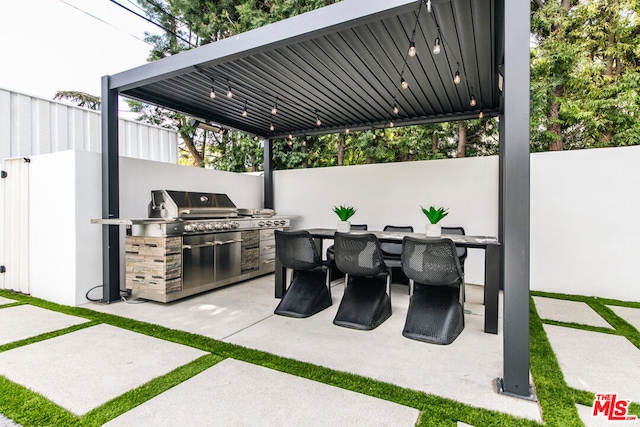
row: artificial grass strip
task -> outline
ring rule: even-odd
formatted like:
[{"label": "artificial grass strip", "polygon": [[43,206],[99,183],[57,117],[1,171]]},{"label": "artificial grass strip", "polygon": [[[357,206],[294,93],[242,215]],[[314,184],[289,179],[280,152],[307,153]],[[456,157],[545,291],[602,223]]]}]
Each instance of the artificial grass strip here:
[{"label": "artificial grass strip", "polygon": [[156,378],[141,386],[129,391],[82,416],[81,421],[83,426],[100,426],[107,422],[179,384],[200,373],[223,360],[223,358],[218,356],[209,354],[201,357],[166,374],[160,377]]},{"label": "artificial grass strip", "polygon": [[589,303],[590,302],[597,302],[603,305],[610,305],[633,308],[640,308],[640,302],[626,301],[589,296],[555,293],[539,291],[530,291],[531,296],[537,296],[565,300],[583,302]]},{"label": "artificial grass strip", "polygon": [[640,350],[640,332],[634,327],[622,318],[615,314],[615,312],[605,305],[600,303],[599,301],[588,302],[589,306],[615,328],[617,333],[625,337]]},{"label": "artificial grass strip", "polygon": [[601,327],[576,323],[570,322],[565,322],[548,319],[541,319],[544,324],[571,328],[584,330],[593,332],[609,334],[614,335],[621,335],[615,329],[611,328]]},{"label": "artificial grass strip", "polygon": [[9,308],[18,306],[22,305],[26,305],[25,304],[24,302],[13,302],[9,303],[0,305],[0,309]]},{"label": "artificial grass strip", "polygon": [[41,395],[12,382],[3,376],[0,377],[0,412],[17,423],[25,427],[34,426],[59,426],[72,427],[81,425],[78,417],[66,410],[50,401]]},{"label": "artificial grass strip", "polygon": [[545,425],[566,427],[583,425],[574,403],[573,393],[566,383],[558,362],[544,330],[542,321],[538,315],[533,299],[530,298],[530,367],[534,379],[538,400],[541,407]]},{"label": "artificial grass strip", "polygon": [[50,332],[49,332],[25,339],[5,344],[0,346],[0,352],[6,351],[45,340],[87,328],[99,324],[99,322],[89,321],[84,323],[76,325]]},{"label": "artificial grass strip", "polygon": [[[408,389],[356,375],[342,372],[227,343],[190,333],[78,307],[63,306],[47,301],[19,294],[11,294],[12,298],[40,307],[76,316],[88,318],[98,323],[103,323],[206,351],[223,358],[229,357],[341,388],[415,408],[422,412],[418,426],[453,426],[457,420],[478,427],[516,427],[541,426],[537,422],[523,419],[499,412],[469,406],[456,401]],[[126,398],[120,403],[121,396],[102,407],[92,411],[83,418],[83,423],[100,423],[122,410],[120,405],[129,405]],[[0,296],[9,295],[6,291],[0,290]],[[133,394],[130,399],[136,399]]]}]

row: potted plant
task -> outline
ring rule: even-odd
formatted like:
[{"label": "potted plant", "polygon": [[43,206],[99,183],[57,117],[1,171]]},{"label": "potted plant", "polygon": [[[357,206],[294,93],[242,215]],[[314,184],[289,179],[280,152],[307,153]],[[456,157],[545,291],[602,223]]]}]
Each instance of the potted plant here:
[{"label": "potted plant", "polygon": [[449,214],[447,209],[441,207],[436,209],[433,205],[428,210],[421,206],[423,212],[426,216],[429,221],[426,227],[426,233],[427,237],[441,237],[441,225],[437,223]]},{"label": "potted plant", "polygon": [[348,220],[356,213],[356,209],[351,206],[346,207],[342,205],[340,206],[334,206],[333,211],[337,214],[340,219],[337,225],[337,231],[342,232],[350,232],[350,223]]}]

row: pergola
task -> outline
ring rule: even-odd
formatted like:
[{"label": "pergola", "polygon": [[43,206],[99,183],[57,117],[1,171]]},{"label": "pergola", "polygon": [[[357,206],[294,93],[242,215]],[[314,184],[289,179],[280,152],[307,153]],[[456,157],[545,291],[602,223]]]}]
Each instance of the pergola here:
[{"label": "pergola", "polygon": [[[529,0],[344,0],[338,3],[104,78],[102,79],[103,219],[119,218],[118,141],[118,94],[166,108],[206,121],[264,138],[264,207],[274,207],[272,140],[297,135],[313,135],[487,117],[499,117],[500,143],[499,178],[499,240],[501,244],[501,285],[504,290],[504,372],[498,390],[517,397],[532,398],[529,375]],[[119,299],[119,234],[117,225],[104,226],[103,245],[104,302]],[[416,54],[408,54],[414,45]]]}]

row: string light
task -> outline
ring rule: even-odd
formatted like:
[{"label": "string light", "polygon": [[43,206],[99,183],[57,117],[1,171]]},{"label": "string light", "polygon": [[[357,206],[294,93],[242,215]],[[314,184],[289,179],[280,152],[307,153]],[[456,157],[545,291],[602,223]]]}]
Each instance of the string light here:
[{"label": "string light", "polygon": [[456,85],[460,83],[461,79],[459,69],[455,72],[453,81]]},{"label": "string light", "polygon": [[415,43],[416,42],[412,41],[410,43],[409,51],[408,49],[408,54],[410,57],[414,57],[416,54],[416,50]]},{"label": "string light", "polygon": [[476,100],[474,95],[472,94],[471,94],[469,103],[472,107],[476,106]]},{"label": "string light", "polygon": [[440,39],[439,37],[436,37],[435,42],[433,48],[433,53],[436,55],[440,54],[441,50]]},{"label": "string light", "polygon": [[277,98],[276,100],[273,107],[272,106],[271,113],[272,115],[276,115],[277,113]]},{"label": "string light", "polygon": [[231,99],[233,96],[233,94],[231,88],[229,84],[228,79],[227,80],[227,84],[228,88],[227,95],[226,93],[227,98]]},{"label": "string light", "polygon": [[394,104],[393,107],[393,112],[396,116],[397,114],[398,116],[399,110],[396,104]]},{"label": "string light", "polygon": [[427,0],[427,10],[430,14],[432,10],[432,7],[431,0]]},{"label": "string light", "polygon": [[248,114],[247,109],[247,101],[245,100],[244,108],[242,112],[242,116],[245,117],[247,117]]},{"label": "string light", "polygon": [[348,127],[345,129],[345,133],[348,134],[349,134],[350,131]]},{"label": "string light", "polygon": [[214,88],[214,80],[215,79],[211,78],[211,90],[209,95],[211,99],[215,99],[216,96]]},{"label": "string light", "polygon": [[483,112],[481,110],[479,113],[479,119],[482,119],[484,116]]},{"label": "string light", "polygon": [[401,85],[402,89],[407,89],[409,86],[405,79],[403,78],[401,78]]},{"label": "string light", "polygon": [[274,125],[272,124],[274,123],[271,123],[269,128],[271,132],[272,130],[272,133],[275,129]]},{"label": "string light", "polygon": [[322,123],[319,117],[317,110],[315,111],[316,115],[316,126],[321,126]]},{"label": "string light", "polygon": [[389,121],[389,127],[392,128],[394,127],[394,125],[393,121]]},{"label": "string light", "polygon": [[291,140],[293,136],[292,136],[291,132],[288,136],[288,139]]}]

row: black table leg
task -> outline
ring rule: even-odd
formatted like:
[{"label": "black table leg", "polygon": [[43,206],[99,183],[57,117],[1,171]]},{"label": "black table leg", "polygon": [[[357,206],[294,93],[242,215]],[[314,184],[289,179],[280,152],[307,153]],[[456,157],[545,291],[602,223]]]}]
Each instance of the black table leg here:
[{"label": "black table leg", "polygon": [[275,298],[282,298],[284,294],[286,287],[286,268],[283,267],[276,257],[275,264]]},{"label": "black table leg", "polygon": [[484,331],[488,333],[498,334],[498,308],[499,294],[500,272],[500,245],[487,244],[485,252],[485,279],[484,290],[485,312],[485,320]]}]

